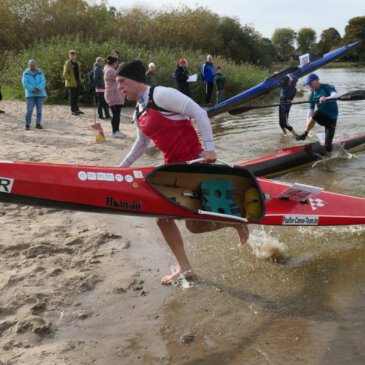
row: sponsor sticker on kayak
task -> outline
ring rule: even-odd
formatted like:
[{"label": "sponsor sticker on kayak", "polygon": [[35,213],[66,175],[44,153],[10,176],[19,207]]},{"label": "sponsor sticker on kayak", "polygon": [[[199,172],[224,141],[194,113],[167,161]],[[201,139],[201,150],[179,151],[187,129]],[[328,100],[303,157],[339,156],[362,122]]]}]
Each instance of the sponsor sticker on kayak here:
[{"label": "sponsor sticker on kayak", "polygon": [[14,179],[4,177],[0,177],[0,193],[11,193],[14,180]]},{"label": "sponsor sticker on kayak", "polygon": [[309,215],[284,215],[283,218],[282,225],[318,225],[319,223],[319,216]]},{"label": "sponsor sticker on kayak", "polygon": [[[133,181],[133,177],[131,175],[127,175],[124,177],[123,175],[103,172],[95,172],[79,171],[78,174],[78,178],[82,181],[87,181],[85,180],[94,181],[102,181],[115,182],[113,181],[121,182],[125,180],[129,182]],[[138,170],[137,172],[138,178],[143,177],[143,175],[140,177],[139,172]]]}]

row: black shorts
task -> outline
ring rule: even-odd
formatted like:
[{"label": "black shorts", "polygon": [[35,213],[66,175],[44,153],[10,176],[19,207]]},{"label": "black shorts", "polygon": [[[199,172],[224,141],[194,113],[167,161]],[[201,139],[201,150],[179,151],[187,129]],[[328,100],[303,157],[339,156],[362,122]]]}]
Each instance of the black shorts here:
[{"label": "black shorts", "polygon": [[336,127],[336,120],[333,119],[329,117],[325,114],[319,110],[316,110],[313,115],[312,118],[320,125],[325,127],[329,126],[330,127]]},{"label": "black shorts", "polygon": [[313,115],[312,118],[320,125],[325,127],[325,149],[328,153],[332,151],[332,142],[335,134],[336,126],[337,121],[331,118],[330,118],[322,112],[318,110],[316,110]]}]

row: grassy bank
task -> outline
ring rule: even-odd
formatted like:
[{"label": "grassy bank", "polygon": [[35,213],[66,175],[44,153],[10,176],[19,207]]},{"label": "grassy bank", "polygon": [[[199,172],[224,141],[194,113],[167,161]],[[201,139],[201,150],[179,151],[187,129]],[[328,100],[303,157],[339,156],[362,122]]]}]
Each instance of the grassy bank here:
[{"label": "grassy bank", "polygon": [[[4,98],[23,98],[23,89],[21,83],[22,74],[27,65],[27,61],[32,58],[36,59],[39,67],[44,71],[47,79],[47,90],[48,96],[47,103],[62,103],[67,101],[68,94],[65,88],[62,74],[64,62],[68,57],[68,49],[76,49],[78,53],[78,60],[80,65],[82,84],[82,90],[80,99],[81,103],[90,105],[92,101],[93,90],[88,81],[88,75],[97,56],[105,57],[114,49],[118,50],[123,61],[139,58],[146,65],[150,62],[154,62],[157,66],[157,74],[160,85],[175,87],[175,82],[171,76],[179,59],[185,57],[188,61],[188,68],[191,74],[199,73],[201,64],[205,61],[205,55],[200,53],[175,49],[161,48],[153,50],[148,50],[135,46],[124,44],[117,40],[111,40],[106,43],[83,42],[76,39],[55,38],[49,41],[41,43],[16,55],[6,64],[0,74],[0,83],[3,87]],[[234,95],[251,86],[260,82],[268,75],[268,71],[250,64],[237,65],[222,58],[214,57],[214,63],[221,66],[227,79],[225,93],[227,98]],[[192,84],[192,97],[199,102],[203,101],[204,84],[200,80]]]}]

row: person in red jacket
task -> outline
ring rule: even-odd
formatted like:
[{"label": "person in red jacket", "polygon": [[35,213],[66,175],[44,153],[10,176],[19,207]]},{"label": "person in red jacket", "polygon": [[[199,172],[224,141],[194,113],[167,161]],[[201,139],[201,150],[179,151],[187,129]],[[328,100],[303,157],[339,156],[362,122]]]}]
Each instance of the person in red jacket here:
[{"label": "person in red jacket", "polygon": [[[123,65],[118,69],[117,85],[124,93],[127,99],[137,101],[136,112],[134,118],[138,131],[137,139],[130,151],[120,164],[121,167],[129,167],[146,151],[151,140],[163,154],[165,163],[183,162],[203,157],[206,163],[212,163],[216,161],[217,157],[214,144],[212,128],[206,111],[184,94],[175,89],[160,86],[154,87],[147,86],[145,76],[146,71],[140,60],[134,60]],[[193,275],[193,270],[186,254],[182,236],[174,220],[166,218],[158,218],[157,223],[165,239],[177,260],[178,268],[173,274],[164,276],[161,281],[162,284],[169,284],[182,274]],[[206,222],[186,221],[187,228],[194,233],[200,233],[212,231],[226,227],[234,227],[237,231],[242,245],[248,238],[248,229],[246,224],[227,224]],[[202,145],[192,123],[192,118],[196,121],[203,143]]]}]

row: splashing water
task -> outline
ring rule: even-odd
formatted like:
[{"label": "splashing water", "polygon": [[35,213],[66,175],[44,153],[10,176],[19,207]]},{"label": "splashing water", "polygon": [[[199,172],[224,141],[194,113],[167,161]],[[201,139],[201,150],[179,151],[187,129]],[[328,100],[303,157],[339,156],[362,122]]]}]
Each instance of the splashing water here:
[{"label": "splashing water", "polygon": [[342,144],[340,145],[334,147],[336,147],[334,151],[333,152],[333,156],[329,158],[328,158],[324,156],[317,156],[321,158],[317,161],[313,163],[312,168],[317,168],[322,169],[326,171],[329,171],[330,165],[333,161],[344,160],[349,160],[357,156],[353,154],[346,151]]},{"label": "splashing water", "polygon": [[[194,281],[191,280],[191,271],[189,272],[185,272],[181,274],[180,275],[180,276],[171,282],[171,285],[176,287],[177,286],[181,286],[181,288],[185,289],[194,287],[195,285]],[[176,266],[171,266],[171,272],[173,273],[177,271],[177,270]]]},{"label": "splashing water", "polygon": [[271,234],[271,229],[267,233],[263,227],[259,227],[259,228],[252,231],[248,243],[252,248],[253,252],[256,257],[263,259],[271,259],[274,261],[279,262],[287,259],[287,255],[286,253],[287,249],[286,245],[278,240],[275,236]]}]

